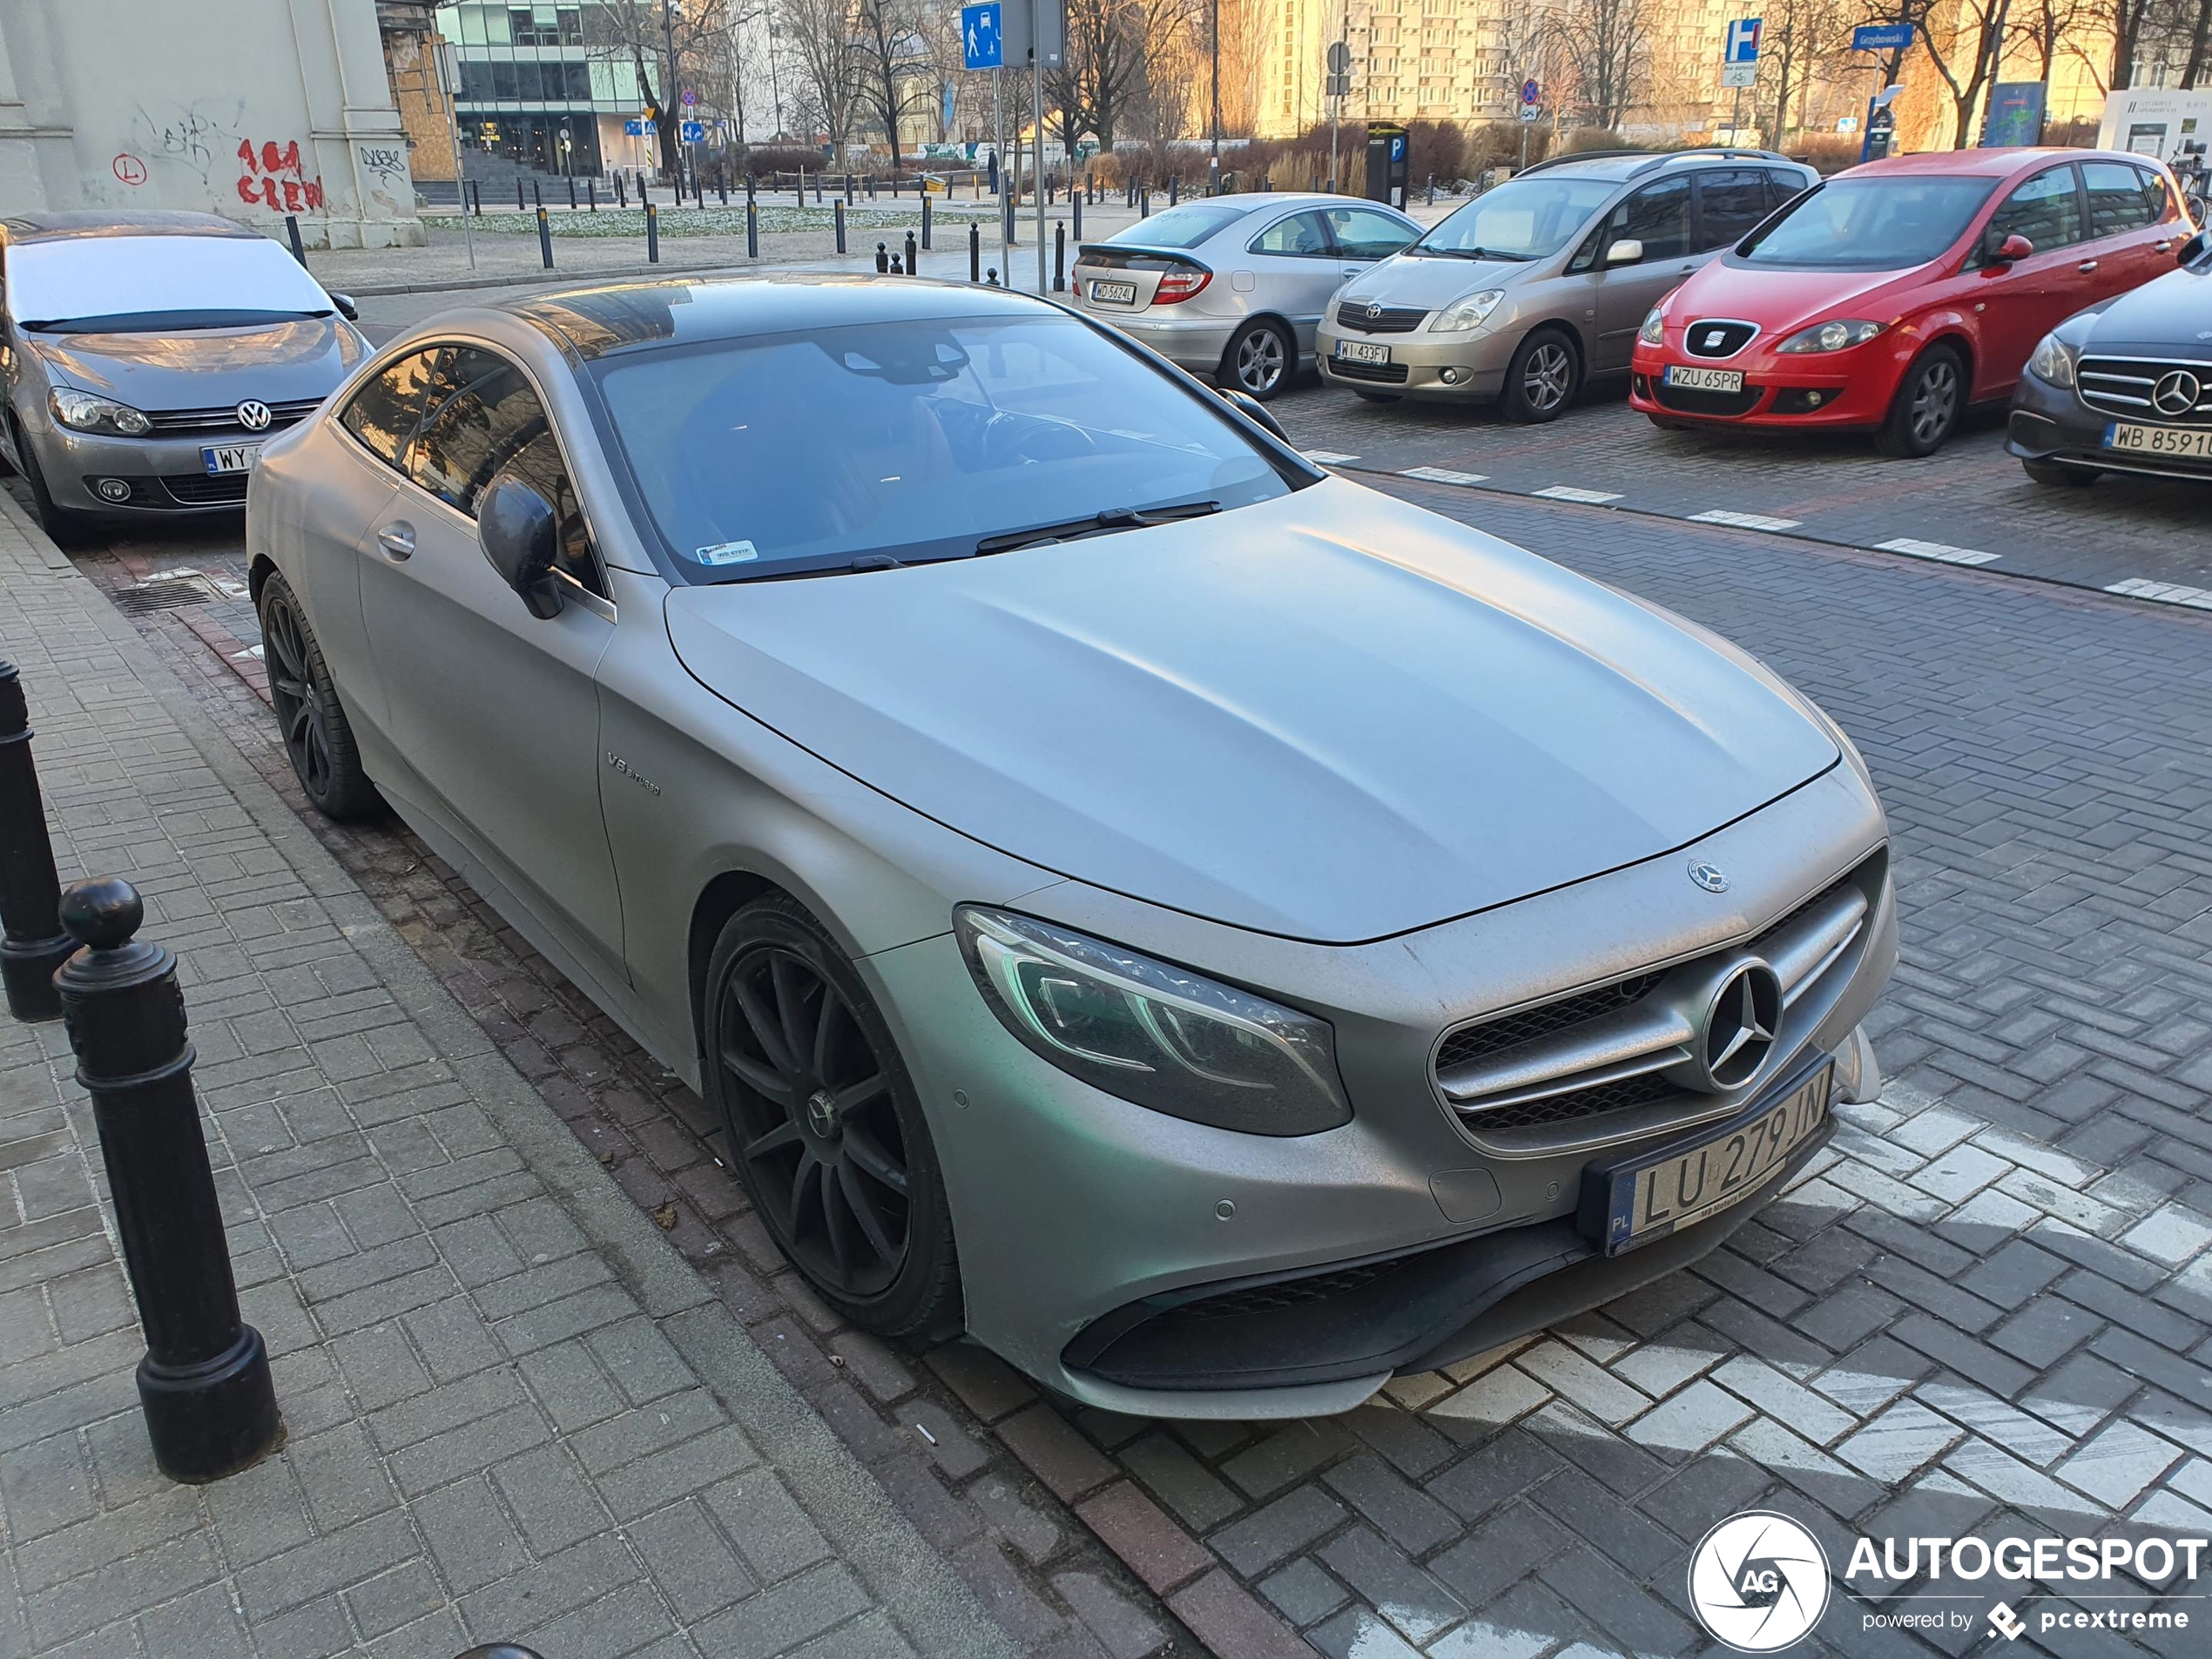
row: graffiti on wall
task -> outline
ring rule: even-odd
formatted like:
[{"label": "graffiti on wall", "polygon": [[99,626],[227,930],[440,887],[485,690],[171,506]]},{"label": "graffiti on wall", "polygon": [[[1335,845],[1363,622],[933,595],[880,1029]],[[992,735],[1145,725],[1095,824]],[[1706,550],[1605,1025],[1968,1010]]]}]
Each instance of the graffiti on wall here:
[{"label": "graffiti on wall", "polygon": [[240,168],[235,186],[240,201],[282,212],[320,212],[324,205],[324,192],[320,174],[311,177],[304,173],[300,146],[296,139],[280,147],[273,138],[256,146],[250,138],[241,138],[235,151]]}]

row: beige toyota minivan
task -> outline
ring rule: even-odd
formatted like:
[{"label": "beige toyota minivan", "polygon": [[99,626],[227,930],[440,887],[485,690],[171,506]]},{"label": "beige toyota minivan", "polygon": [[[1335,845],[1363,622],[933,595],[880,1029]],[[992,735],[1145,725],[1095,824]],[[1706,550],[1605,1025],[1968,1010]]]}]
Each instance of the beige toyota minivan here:
[{"label": "beige toyota minivan", "polygon": [[1470,201],[1419,239],[1340,289],[1317,330],[1317,354],[1324,379],[1373,400],[1496,401],[1510,419],[1549,421],[1568,408],[1588,377],[1627,374],[1638,327],[1649,309],[1714,253],[1746,236],[1775,209],[1817,181],[1813,169],[1764,151],[1713,148],[1657,154],[1643,152],[1591,153],[1541,163]]}]

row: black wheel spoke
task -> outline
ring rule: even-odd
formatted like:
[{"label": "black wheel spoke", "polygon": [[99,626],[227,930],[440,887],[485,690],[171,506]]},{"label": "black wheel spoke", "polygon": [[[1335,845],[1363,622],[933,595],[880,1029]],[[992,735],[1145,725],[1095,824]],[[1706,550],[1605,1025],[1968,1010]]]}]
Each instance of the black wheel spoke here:
[{"label": "black wheel spoke", "polygon": [[909,1190],[908,1177],[904,1168],[887,1153],[868,1132],[848,1123],[843,1134],[846,1158],[859,1170],[889,1190],[904,1197]]},{"label": "black wheel spoke", "polygon": [[893,1242],[876,1206],[876,1200],[848,1160],[840,1160],[837,1167],[838,1183],[846,1206],[867,1243],[880,1262],[895,1265],[901,1251]]},{"label": "black wheel spoke", "polygon": [[786,1120],[745,1144],[743,1149],[743,1156],[751,1160],[758,1160],[781,1151],[788,1147],[803,1144],[803,1136],[797,1124]]},{"label": "black wheel spoke", "polygon": [[756,989],[741,973],[731,979],[731,995],[772,1069],[786,1079],[795,1079],[799,1072],[792,1051],[786,1044],[782,1026],[774,1015],[761,1001]]},{"label": "black wheel spoke", "polygon": [[746,1055],[733,1044],[725,1042],[721,1050],[722,1065],[747,1087],[788,1109],[795,1093],[789,1078],[767,1063]]},{"label": "black wheel spoke", "polygon": [[818,1080],[827,1081],[837,1018],[844,1010],[843,1001],[826,982],[813,1036],[812,1055],[813,1075]]},{"label": "black wheel spoke", "polygon": [[802,1057],[813,1055],[816,1030],[808,1024],[804,984],[799,974],[801,966],[795,958],[779,951],[770,959],[771,978],[785,1046],[796,1071]]},{"label": "black wheel spoke", "polygon": [[822,1227],[840,1275],[850,1278],[853,1266],[846,1226],[840,1223],[840,1212],[850,1209],[841,1197],[841,1184],[833,1166],[819,1164],[819,1202]]}]

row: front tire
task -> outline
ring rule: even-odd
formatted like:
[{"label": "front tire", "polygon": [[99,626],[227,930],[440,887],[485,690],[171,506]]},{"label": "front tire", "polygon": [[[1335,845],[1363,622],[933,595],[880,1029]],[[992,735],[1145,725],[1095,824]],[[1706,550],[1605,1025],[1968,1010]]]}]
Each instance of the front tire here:
[{"label": "front tire", "polygon": [[361,765],[357,745],[314,632],[295,595],[281,576],[270,574],[259,598],[264,661],[280,736],[296,777],[310,803],[323,816],[340,821],[362,817],[379,809],[383,802]]},{"label": "front tire", "polygon": [[2038,485],[2059,488],[2080,488],[2093,483],[2101,475],[2097,469],[2074,467],[2055,462],[2023,460],[2022,468],[2027,477]]},{"label": "front tire", "polygon": [[1955,348],[1939,344],[1924,352],[1905,372],[1884,423],[1876,432],[1875,443],[1880,453],[1893,458],[1924,458],[1935,453],[1953,435],[1963,415],[1968,395],[1966,363]]},{"label": "front tire", "polygon": [[1581,364],[1575,346],[1563,334],[1553,329],[1540,329],[1525,337],[1514,352],[1507,371],[1500,401],[1501,410],[1509,420],[1527,424],[1545,423],[1555,419],[1570,406],[1581,383]]},{"label": "front tire", "polygon": [[1264,319],[1247,322],[1234,335],[1224,350],[1218,374],[1220,381],[1262,401],[1272,400],[1287,387],[1296,366],[1296,346],[1281,325]]},{"label": "front tire", "polygon": [[702,1007],[703,1078],[730,1143],[730,1160],[770,1236],[826,1302],[854,1324],[883,1336],[951,1335],[961,1328],[963,1306],[949,1208],[926,1118],[891,1034],[852,963],[819,921],[789,897],[776,894],[744,907],[724,927],[709,961]]},{"label": "front tire", "polygon": [[58,505],[54,500],[27,435],[18,421],[12,427],[15,447],[22,463],[21,471],[32,496],[35,514],[43,530],[57,547],[67,548],[81,544],[85,538],[87,524],[86,516]]}]

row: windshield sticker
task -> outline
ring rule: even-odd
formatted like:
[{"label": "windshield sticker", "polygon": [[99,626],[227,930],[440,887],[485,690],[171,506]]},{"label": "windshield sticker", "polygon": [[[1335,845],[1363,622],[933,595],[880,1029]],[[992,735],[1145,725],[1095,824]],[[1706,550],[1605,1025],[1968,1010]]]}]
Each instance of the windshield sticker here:
[{"label": "windshield sticker", "polygon": [[717,566],[753,561],[758,557],[758,552],[754,543],[748,540],[735,540],[696,548],[694,556],[695,561],[704,565]]}]

